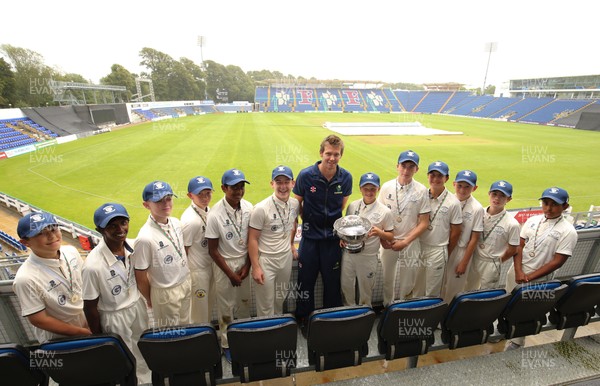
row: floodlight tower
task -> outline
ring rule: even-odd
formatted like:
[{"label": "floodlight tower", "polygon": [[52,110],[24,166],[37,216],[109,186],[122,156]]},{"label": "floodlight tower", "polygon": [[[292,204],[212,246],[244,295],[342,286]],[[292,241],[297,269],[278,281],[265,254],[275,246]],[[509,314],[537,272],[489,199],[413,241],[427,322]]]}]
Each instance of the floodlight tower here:
[{"label": "floodlight tower", "polygon": [[484,95],[487,78],[489,67],[492,52],[496,52],[497,50],[498,43],[496,42],[489,42],[485,44],[485,51],[488,52],[488,58],[487,65],[485,73],[483,85],[481,95]]},{"label": "floodlight tower", "polygon": [[[206,66],[203,59],[203,48],[206,44],[206,37],[204,36],[198,36],[197,40],[197,44],[200,48],[201,58],[201,69],[206,72]],[[205,81],[205,100],[208,100],[207,89],[208,84],[206,80]]]}]

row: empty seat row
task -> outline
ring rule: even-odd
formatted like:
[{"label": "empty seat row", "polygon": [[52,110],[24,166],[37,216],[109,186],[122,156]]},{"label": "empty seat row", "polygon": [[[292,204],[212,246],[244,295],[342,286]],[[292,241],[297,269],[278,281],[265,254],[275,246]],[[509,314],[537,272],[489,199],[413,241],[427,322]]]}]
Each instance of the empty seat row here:
[{"label": "empty seat row", "polygon": [[18,250],[25,251],[27,250],[27,247],[24,245],[18,240],[12,236],[0,230],[0,240],[3,241],[8,244],[12,247]]},{"label": "empty seat row", "polygon": [[[510,294],[503,289],[488,289],[459,293],[449,305],[439,298],[421,298],[394,302],[383,311],[377,326],[378,351],[381,357],[389,360],[426,354],[440,335],[443,343],[436,347],[452,349],[486,343],[497,321],[498,329],[507,339],[539,333],[549,320],[558,330],[587,324],[595,313],[600,312],[600,274],[575,276],[566,283],[554,281],[518,285]],[[60,339],[29,348],[12,345],[0,346],[0,376],[12,385],[40,385],[49,375],[60,385],[135,385],[135,359],[118,335],[105,334],[88,337]],[[212,385],[223,376],[222,356],[215,329],[209,324],[197,324],[145,330],[137,343],[152,373],[153,385]],[[239,377],[242,383],[289,376],[298,365],[298,326],[290,314],[237,320],[229,325],[228,334],[232,363],[232,374]],[[368,342],[377,314],[368,306],[349,306],[314,311],[309,317],[306,338],[308,364],[318,371],[360,365],[368,353]],[[25,378],[34,383],[24,383]]]}]

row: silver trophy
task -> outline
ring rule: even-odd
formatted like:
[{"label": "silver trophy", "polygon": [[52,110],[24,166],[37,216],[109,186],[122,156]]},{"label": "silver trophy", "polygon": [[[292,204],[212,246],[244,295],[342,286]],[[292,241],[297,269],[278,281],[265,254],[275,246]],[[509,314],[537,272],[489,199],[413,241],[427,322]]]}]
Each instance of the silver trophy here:
[{"label": "silver trophy", "polygon": [[346,242],[345,249],[350,253],[358,253],[363,250],[365,244],[364,241],[368,236],[368,234],[372,226],[370,221],[357,215],[347,215],[349,216],[342,217],[336,220],[333,226],[335,232],[340,239]]}]

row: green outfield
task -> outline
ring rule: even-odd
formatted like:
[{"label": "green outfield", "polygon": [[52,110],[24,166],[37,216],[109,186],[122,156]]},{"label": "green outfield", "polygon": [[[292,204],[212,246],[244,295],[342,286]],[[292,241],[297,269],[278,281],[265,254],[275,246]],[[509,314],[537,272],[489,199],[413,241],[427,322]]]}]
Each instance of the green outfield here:
[{"label": "green outfield", "polygon": [[149,213],[141,204],[141,193],[145,184],[156,179],[169,181],[178,196],[173,214],[178,217],[189,203],[186,195],[188,179],[199,174],[210,177],[217,188],[212,202],[221,198],[220,177],[224,170],[235,167],[242,170],[251,184],[246,191],[246,198],[254,204],[268,195],[271,170],[279,164],[286,164],[296,172],[317,161],[320,141],[331,132],[322,128],[323,122],[360,122],[421,121],[425,126],[438,129],[464,132],[462,136],[343,136],[346,146],[341,165],[353,173],[355,185],[353,200],[360,196],[357,186],[359,176],[367,171],[377,172],[384,181],[394,178],[398,153],[411,148],[420,154],[422,167],[415,178],[425,184],[427,164],[440,159],[450,164],[451,181],[457,171],[468,168],[477,172],[480,186],[475,195],[483,204],[487,204],[487,189],[493,180],[506,179],[514,185],[514,199],[509,204],[510,208],[538,206],[537,199],[544,188],[555,185],[566,188],[571,195],[571,203],[576,211],[587,210],[591,204],[600,205],[600,148],[600,133],[570,129],[456,117],[428,115],[364,114],[261,113],[256,114],[215,114],[182,118],[138,125],[60,145],[42,149],[36,152],[0,161],[0,191],[86,226],[93,227],[92,215],[95,208],[106,201],[123,202],[132,217],[131,229],[133,237]]}]

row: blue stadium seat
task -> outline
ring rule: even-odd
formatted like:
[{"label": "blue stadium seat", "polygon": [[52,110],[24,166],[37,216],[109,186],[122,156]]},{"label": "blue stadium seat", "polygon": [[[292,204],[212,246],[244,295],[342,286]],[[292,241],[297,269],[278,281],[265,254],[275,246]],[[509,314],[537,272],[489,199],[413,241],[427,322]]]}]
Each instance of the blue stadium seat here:
[{"label": "blue stadium seat", "polygon": [[368,342],[375,318],[375,313],[369,306],[348,306],[317,310],[309,316],[307,336],[307,341],[309,364],[314,365],[316,371],[321,371],[343,367],[360,365],[363,359],[368,353]]},{"label": "blue stadium seat", "polygon": [[31,353],[30,349],[16,344],[0,344],[0,381],[3,385],[18,386],[44,386],[48,385],[48,377],[41,371],[37,367],[37,357]]},{"label": "blue stadium seat", "polygon": [[378,347],[380,354],[385,354],[386,360],[422,355],[427,353],[429,348],[434,342],[434,331],[443,318],[449,306],[440,298],[423,297],[415,299],[394,301],[386,308],[382,315],[377,329],[378,335]]},{"label": "blue stadium seat", "polygon": [[216,379],[222,378],[222,371],[221,352],[215,329],[209,324],[197,324],[195,325],[174,326],[155,330],[151,329],[144,331],[139,339],[138,346],[152,373],[152,379],[153,385],[185,386],[190,385],[214,385]]},{"label": "blue stadium seat", "polygon": [[232,322],[227,329],[227,334],[232,360],[232,371],[233,375],[239,376],[242,383],[274,378],[289,376],[291,369],[297,366],[297,355],[296,351],[298,330],[297,324],[293,316],[289,315],[243,319]]},{"label": "blue stadium seat", "polygon": [[594,314],[596,305],[600,304],[600,273],[594,273],[592,274],[580,275],[572,277],[567,283],[568,287],[567,291],[558,301],[550,313],[549,318],[550,322],[556,325],[558,330],[586,325],[589,323],[590,319]]},{"label": "blue stadium seat", "polygon": [[511,293],[511,297],[506,307],[498,319],[498,328],[499,332],[505,334],[506,339],[538,334],[547,322],[547,314],[552,309],[554,305],[564,294],[567,290],[568,286],[557,280],[537,283],[518,284]]},{"label": "blue stadium seat", "polygon": [[133,355],[119,336],[112,334],[100,334],[98,335],[57,339],[41,345],[35,352],[38,357],[53,359],[40,362],[41,369],[61,386],[112,386],[118,384],[125,386],[137,386],[136,367],[136,362]]},{"label": "blue stadium seat", "polygon": [[482,344],[486,343],[488,338],[494,331],[493,322],[498,318],[510,299],[511,295],[506,293],[505,289],[486,289],[473,291],[458,293],[449,305],[449,309],[442,323],[442,341],[449,345],[449,349],[454,349],[474,345]]}]

